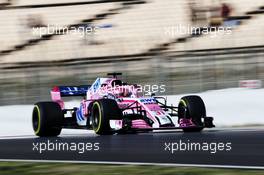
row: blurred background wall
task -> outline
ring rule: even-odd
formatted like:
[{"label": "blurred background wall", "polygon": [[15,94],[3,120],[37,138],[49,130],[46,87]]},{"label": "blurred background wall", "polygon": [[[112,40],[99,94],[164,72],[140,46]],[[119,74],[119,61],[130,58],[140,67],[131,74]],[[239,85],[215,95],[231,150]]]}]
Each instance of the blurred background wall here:
[{"label": "blurred background wall", "polygon": [[237,87],[240,80],[264,80],[264,4],[263,0],[162,0],[27,0],[0,0],[0,105],[13,104],[26,104],[49,99],[49,90],[56,85],[77,85],[90,84],[97,76],[102,77],[108,72],[123,72],[124,80],[133,83],[166,85],[166,93],[159,95],[199,92],[209,90]]}]

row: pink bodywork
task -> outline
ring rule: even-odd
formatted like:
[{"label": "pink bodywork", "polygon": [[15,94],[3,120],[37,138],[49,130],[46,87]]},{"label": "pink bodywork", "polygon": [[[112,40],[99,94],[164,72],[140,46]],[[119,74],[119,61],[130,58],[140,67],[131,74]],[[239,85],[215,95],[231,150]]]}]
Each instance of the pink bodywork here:
[{"label": "pink bodywork", "polygon": [[132,128],[139,128],[137,129],[144,128],[150,128],[152,127],[148,125],[145,121],[141,119],[136,119],[138,120],[132,120]]},{"label": "pink bodywork", "polygon": [[56,102],[60,105],[61,109],[64,109],[65,108],[64,101],[62,99],[59,88],[56,86],[51,90],[51,97],[52,101]]}]

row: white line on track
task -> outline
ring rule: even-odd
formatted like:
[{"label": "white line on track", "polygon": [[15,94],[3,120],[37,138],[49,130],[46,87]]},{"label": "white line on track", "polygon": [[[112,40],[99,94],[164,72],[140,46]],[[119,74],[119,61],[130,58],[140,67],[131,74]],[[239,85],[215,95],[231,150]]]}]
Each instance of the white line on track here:
[{"label": "white line on track", "polygon": [[264,167],[262,166],[245,166],[227,165],[217,165],[211,164],[213,165],[201,164],[176,164],[170,163],[172,164],[164,163],[155,163],[147,162],[149,163],[135,162],[121,162],[95,161],[71,161],[53,160],[31,160],[13,159],[0,159],[0,161],[11,162],[30,162],[49,163],[72,163],[91,164],[100,164],[119,165],[153,165],[158,166],[156,165],[163,166],[167,166],[186,167],[192,167],[211,168],[222,168],[241,169],[263,169],[264,171]]}]

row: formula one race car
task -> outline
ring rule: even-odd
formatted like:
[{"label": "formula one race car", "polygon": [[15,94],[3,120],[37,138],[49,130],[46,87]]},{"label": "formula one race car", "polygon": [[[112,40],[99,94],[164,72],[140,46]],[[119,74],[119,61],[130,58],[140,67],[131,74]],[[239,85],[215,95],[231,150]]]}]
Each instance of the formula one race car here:
[{"label": "formula one race car", "polygon": [[[209,128],[214,127],[212,117],[206,117],[206,110],[203,100],[198,96],[186,96],[181,98],[178,106],[168,106],[166,98],[154,96],[145,97],[139,89],[139,85],[131,85],[123,82],[116,77],[122,73],[109,73],[110,78],[97,78],[92,85],[76,86],[55,86],[51,91],[52,102],[40,102],[36,103],[33,110],[32,118],[33,128],[36,136],[58,136],[63,128],[86,129],[92,129],[97,134],[101,135],[108,134],[158,130],[179,129],[191,132],[198,132],[205,128]],[[67,97],[70,96],[83,96],[80,106],[72,109],[66,109],[62,97]],[[177,120],[172,119],[178,116]]]}]

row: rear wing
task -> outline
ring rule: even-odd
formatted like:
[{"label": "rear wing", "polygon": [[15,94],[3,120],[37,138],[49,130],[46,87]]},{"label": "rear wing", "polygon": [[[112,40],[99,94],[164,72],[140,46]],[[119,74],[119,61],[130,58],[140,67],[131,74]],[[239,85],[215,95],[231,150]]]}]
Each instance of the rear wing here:
[{"label": "rear wing", "polygon": [[61,96],[61,97],[78,96],[85,96],[87,92],[91,86],[89,85],[83,85],[79,86],[55,86],[51,91],[51,96],[53,93],[57,93],[56,94]]},{"label": "rear wing", "polygon": [[90,87],[90,85],[83,85],[81,86],[55,86],[51,91],[51,97],[52,101],[53,101],[59,104],[62,110],[63,108],[64,110],[64,100],[63,102],[62,97],[79,96],[85,96]]}]

